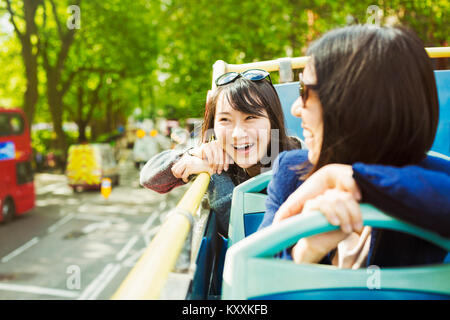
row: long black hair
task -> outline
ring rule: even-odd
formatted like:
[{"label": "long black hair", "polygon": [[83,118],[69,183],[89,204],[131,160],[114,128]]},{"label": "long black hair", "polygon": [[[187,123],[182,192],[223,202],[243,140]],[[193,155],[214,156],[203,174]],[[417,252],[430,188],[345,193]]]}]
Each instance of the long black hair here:
[{"label": "long black hair", "polygon": [[418,163],[432,146],[437,128],[439,115],[438,99],[434,75],[430,59],[425,51],[423,42],[412,32],[404,28],[361,26],[347,27],[330,31],[310,46],[307,52],[313,59],[317,82],[316,91],[322,104],[323,124],[323,139],[319,157],[311,173],[330,163],[341,163],[350,164],[356,161],[400,166]]}]

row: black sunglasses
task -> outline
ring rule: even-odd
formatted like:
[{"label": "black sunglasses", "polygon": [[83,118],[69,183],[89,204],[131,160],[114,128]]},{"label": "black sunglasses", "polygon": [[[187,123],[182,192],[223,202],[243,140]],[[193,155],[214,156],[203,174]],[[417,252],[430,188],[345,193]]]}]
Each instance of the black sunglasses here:
[{"label": "black sunglasses", "polygon": [[304,105],[305,104],[308,98],[309,92],[310,89],[315,90],[317,89],[317,85],[309,84],[305,84],[303,81],[303,75],[301,72],[299,75],[299,95],[302,99]]},{"label": "black sunglasses", "polygon": [[236,80],[237,78],[242,77],[252,81],[259,81],[264,79],[268,77],[271,84],[270,73],[266,71],[261,69],[249,69],[242,73],[234,72],[229,72],[222,75],[216,79],[215,84],[218,86],[220,86],[228,84]]}]

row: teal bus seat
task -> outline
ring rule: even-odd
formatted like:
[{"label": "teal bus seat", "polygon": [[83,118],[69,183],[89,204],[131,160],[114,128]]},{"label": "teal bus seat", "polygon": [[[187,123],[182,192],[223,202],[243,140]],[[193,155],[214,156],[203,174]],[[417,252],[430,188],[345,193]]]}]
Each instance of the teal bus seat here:
[{"label": "teal bus seat", "polygon": [[258,230],[259,226],[263,220],[264,214],[264,212],[260,212],[256,213],[252,213],[246,214],[244,216],[244,229],[245,237],[250,236],[248,235],[252,234]]},{"label": "teal bus seat", "polygon": [[319,290],[306,290],[290,292],[286,292],[268,295],[251,299],[249,300],[449,300],[450,296],[441,294],[418,292],[413,292],[402,290],[373,290],[369,291],[360,289],[323,289]]},{"label": "teal bus seat", "polygon": [[272,171],[267,171],[242,183],[234,188],[230,213],[230,220],[228,234],[228,247],[248,236],[257,230],[266,210],[265,207],[265,202],[267,195],[260,192],[266,188],[272,177]]},{"label": "teal bus seat", "polygon": [[[309,215],[298,215],[259,231],[236,243],[228,249],[223,274],[222,299],[414,299],[450,299],[450,264],[441,264],[413,267],[391,268],[379,268],[375,266],[355,270],[343,269],[328,265],[310,264],[296,264],[292,261],[278,259],[273,255],[294,244],[301,238],[338,229],[338,227],[331,225],[321,213],[317,211]],[[364,224],[376,228],[396,230],[417,236],[450,251],[450,240],[416,226],[394,219],[368,204],[361,204],[361,208]]]}]

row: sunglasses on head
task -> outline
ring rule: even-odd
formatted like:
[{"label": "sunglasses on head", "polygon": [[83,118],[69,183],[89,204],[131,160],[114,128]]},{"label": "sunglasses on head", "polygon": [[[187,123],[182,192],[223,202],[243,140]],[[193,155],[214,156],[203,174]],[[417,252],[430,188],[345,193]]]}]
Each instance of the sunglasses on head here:
[{"label": "sunglasses on head", "polygon": [[222,75],[216,79],[215,84],[218,86],[222,86],[230,83],[236,80],[237,78],[242,77],[249,80],[254,81],[259,81],[264,79],[268,77],[271,84],[270,74],[266,71],[261,69],[249,69],[244,72],[240,73],[236,72],[229,72]]}]

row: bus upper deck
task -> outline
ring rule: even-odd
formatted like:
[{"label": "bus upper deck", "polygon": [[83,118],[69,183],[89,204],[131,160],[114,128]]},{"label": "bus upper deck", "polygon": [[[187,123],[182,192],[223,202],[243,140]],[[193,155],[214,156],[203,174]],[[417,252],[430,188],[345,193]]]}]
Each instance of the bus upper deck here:
[{"label": "bus upper deck", "polygon": [[[294,226],[282,225],[262,233],[258,232],[253,235],[264,211],[264,195],[260,193],[271,179],[271,173],[267,172],[249,180],[234,189],[229,238],[220,246],[216,246],[211,238],[212,232],[205,230],[201,246],[197,255],[197,266],[187,298],[199,299],[218,298],[211,290],[212,273],[221,273],[224,266],[222,298],[227,299],[300,299],[354,298],[363,291],[366,299],[429,299],[450,297],[450,284],[446,280],[450,275],[450,265],[443,265],[396,270],[383,270],[383,279],[387,280],[383,293],[372,291],[367,286],[367,270],[331,270],[329,266],[300,266],[287,261],[271,259],[272,255],[303,236],[294,229],[302,225],[303,235],[324,232],[334,228],[317,215],[304,222],[299,216]],[[195,219],[195,213],[209,182],[209,175],[205,173],[198,176],[172,216],[173,222],[168,220],[139,262],[116,293],[114,299],[157,299],[163,284],[161,279],[166,278],[175,263],[180,244],[185,239],[188,229]],[[287,83],[276,85],[283,108],[288,132],[301,137],[300,120],[292,117],[289,112],[291,103],[298,97],[298,82],[292,82],[292,69],[303,68],[307,61],[306,57],[240,65],[227,65],[224,61],[215,62],[213,74],[213,79],[226,72],[233,71],[240,72],[252,68],[264,69],[268,71],[280,71],[280,80]],[[444,157],[450,156],[450,71],[435,71],[440,107],[440,116],[439,125],[432,151],[440,153]],[[376,227],[383,227],[410,232],[429,240],[450,251],[449,240],[391,218],[370,206],[366,206],[363,214],[365,222]],[[450,48],[427,48],[430,57],[450,57]],[[263,277],[268,272],[272,273],[275,269],[286,275],[281,277]],[[334,276],[348,284],[346,285],[333,285],[329,282]],[[308,277],[300,277],[295,281],[291,281],[293,273],[297,275],[303,271]],[[214,218],[210,217],[208,225],[214,227]],[[168,260],[166,251],[170,251],[174,254]],[[173,231],[181,225],[182,232]],[[325,281],[313,281],[321,276]],[[418,276],[424,281],[416,281]],[[350,288],[356,296],[351,294]],[[227,250],[225,261],[223,259]]]}]

